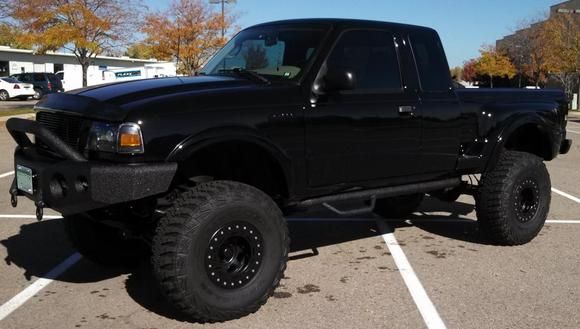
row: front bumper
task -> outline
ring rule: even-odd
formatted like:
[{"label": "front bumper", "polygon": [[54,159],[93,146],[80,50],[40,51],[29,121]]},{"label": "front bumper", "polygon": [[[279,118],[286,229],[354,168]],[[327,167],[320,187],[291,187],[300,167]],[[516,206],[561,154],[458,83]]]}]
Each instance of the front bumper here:
[{"label": "front bumper", "polygon": [[[14,155],[15,168],[17,172],[10,190],[13,200],[18,196],[25,196],[34,201],[38,209],[51,208],[65,215],[74,214],[108,206],[142,199],[151,196],[166,192],[169,188],[177,169],[177,163],[115,164],[104,162],[89,161],[61,140],[51,132],[34,121],[19,119],[9,119],[6,125],[10,133],[18,145]],[[27,192],[17,189],[18,170],[16,166],[23,166],[32,170],[32,180],[33,190]],[[29,140],[27,133],[40,138],[49,149],[61,157],[49,156]]]}]

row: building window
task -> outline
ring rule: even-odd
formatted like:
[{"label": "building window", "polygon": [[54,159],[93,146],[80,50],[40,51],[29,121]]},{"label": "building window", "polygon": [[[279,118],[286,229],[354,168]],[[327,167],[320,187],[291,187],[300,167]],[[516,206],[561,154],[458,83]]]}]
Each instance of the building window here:
[{"label": "building window", "polygon": [[53,69],[53,73],[59,72],[60,71],[64,71],[64,66],[63,64],[55,63],[54,64]]},{"label": "building window", "polygon": [[9,74],[9,62],[5,61],[0,61],[0,76],[8,76]]}]

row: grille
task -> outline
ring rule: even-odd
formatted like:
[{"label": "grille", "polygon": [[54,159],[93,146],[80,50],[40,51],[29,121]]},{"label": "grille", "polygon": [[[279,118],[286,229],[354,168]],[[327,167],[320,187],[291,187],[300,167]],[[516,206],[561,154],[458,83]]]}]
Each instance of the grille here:
[{"label": "grille", "polygon": [[[36,116],[36,120],[39,124],[52,132],[64,142],[76,150],[79,150],[79,144],[81,132],[84,120],[81,118],[60,113],[42,112],[38,112]],[[37,144],[43,147],[47,147],[43,143],[37,140]]]}]

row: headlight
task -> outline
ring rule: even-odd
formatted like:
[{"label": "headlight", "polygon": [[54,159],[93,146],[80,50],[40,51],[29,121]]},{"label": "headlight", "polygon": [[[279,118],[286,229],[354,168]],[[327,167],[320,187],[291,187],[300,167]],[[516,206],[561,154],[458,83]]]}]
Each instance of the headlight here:
[{"label": "headlight", "polygon": [[144,151],[143,141],[140,126],[134,123],[112,124],[113,123],[94,122],[91,127],[87,143],[87,150],[106,152],[119,153],[143,153]]}]

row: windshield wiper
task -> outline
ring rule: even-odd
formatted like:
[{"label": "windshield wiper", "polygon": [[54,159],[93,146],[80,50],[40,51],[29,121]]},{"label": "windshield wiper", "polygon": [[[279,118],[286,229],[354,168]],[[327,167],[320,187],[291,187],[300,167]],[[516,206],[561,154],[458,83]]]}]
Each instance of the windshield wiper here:
[{"label": "windshield wiper", "polygon": [[234,68],[232,69],[220,69],[219,72],[222,73],[232,73],[236,74],[236,75],[250,80],[269,85],[271,83],[268,79],[254,71],[246,70],[248,69],[238,68]]}]

